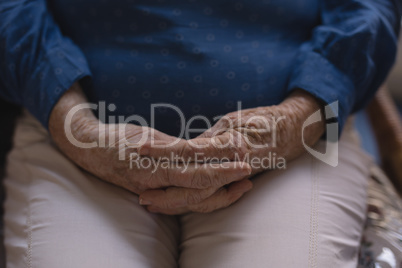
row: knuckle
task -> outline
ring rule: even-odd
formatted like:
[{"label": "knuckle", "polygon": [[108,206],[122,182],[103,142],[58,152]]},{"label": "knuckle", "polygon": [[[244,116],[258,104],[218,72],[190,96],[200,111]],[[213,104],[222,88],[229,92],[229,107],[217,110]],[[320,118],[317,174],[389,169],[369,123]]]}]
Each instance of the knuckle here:
[{"label": "knuckle", "polygon": [[188,205],[194,205],[199,203],[203,200],[202,199],[201,195],[197,192],[193,192],[195,191],[191,192],[187,192],[186,197],[186,201]]},{"label": "knuckle", "polygon": [[252,152],[253,147],[251,142],[250,141],[245,135],[241,135],[241,143],[238,149],[239,155],[242,157],[246,156],[247,154]]},{"label": "knuckle", "polygon": [[236,129],[232,129],[228,131],[223,136],[218,138],[223,139],[227,140],[225,141],[222,140],[220,143],[224,145],[217,149],[222,153],[225,153],[229,158],[233,159],[236,155],[240,155],[241,154],[241,150],[244,145],[244,138],[242,134],[237,130]]},{"label": "knuckle", "polygon": [[255,145],[262,145],[266,143],[266,142],[262,134],[259,130],[251,129],[253,130],[248,130],[246,134],[244,135],[248,146],[252,148]]},{"label": "knuckle", "polygon": [[186,141],[183,141],[183,145],[179,147],[178,156],[182,158],[184,158],[190,154],[191,150],[190,144]]},{"label": "knuckle", "polygon": [[173,177],[174,175],[172,174],[172,170],[169,168],[162,167],[157,170],[160,172],[160,176],[162,176],[163,180],[169,185],[173,185]]},{"label": "knuckle", "polygon": [[225,142],[225,136],[215,136],[213,140],[213,146],[218,148],[222,148],[226,146],[230,146],[230,142],[231,142],[229,139],[229,143]]},{"label": "knuckle", "polygon": [[199,169],[196,169],[195,171],[190,178],[191,182],[191,186],[194,188],[200,188],[200,177],[201,177]]},{"label": "knuckle", "polygon": [[203,189],[207,188],[212,185],[212,181],[210,176],[208,173],[210,172],[205,168],[204,164],[203,166],[197,169],[196,170],[193,175],[192,178],[192,185],[194,188]]},{"label": "knuckle", "polygon": [[143,176],[141,183],[146,189],[151,189],[158,188],[158,184],[155,182],[157,182],[155,173],[150,172],[149,174],[148,172],[148,176]]},{"label": "knuckle", "polygon": [[209,213],[213,211],[209,205],[200,205],[202,206],[198,206],[193,209],[194,212],[201,213],[206,214],[204,213]]},{"label": "knuckle", "polygon": [[223,186],[224,182],[226,181],[227,175],[225,175],[226,171],[225,169],[222,169],[221,173],[220,171],[219,173],[218,169],[212,169],[210,173],[211,173],[210,177],[213,182],[213,184],[219,186]]},{"label": "knuckle", "polygon": [[142,177],[141,175],[141,177],[143,182],[145,186],[150,189],[154,189],[167,186],[170,185],[166,183],[168,177],[166,171],[163,169],[158,169],[157,171],[153,172],[151,171],[147,172],[147,175]]},{"label": "knuckle", "polygon": [[193,192],[189,193],[188,200],[188,204],[191,205],[199,204],[212,195],[216,192],[216,188],[212,187],[208,187],[208,188],[201,190],[193,190]]},{"label": "knuckle", "polygon": [[135,150],[133,150],[133,152],[140,153],[140,154],[144,152],[145,151],[150,151],[152,149],[151,146],[150,142],[145,141],[145,142],[139,144],[138,148]]}]

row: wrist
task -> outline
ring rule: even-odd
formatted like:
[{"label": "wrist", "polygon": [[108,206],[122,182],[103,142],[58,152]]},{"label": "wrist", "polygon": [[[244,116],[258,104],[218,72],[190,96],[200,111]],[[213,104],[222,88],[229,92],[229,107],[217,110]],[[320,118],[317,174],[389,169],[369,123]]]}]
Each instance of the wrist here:
[{"label": "wrist", "polygon": [[[62,149],[69,148],[69,142],[66,133],[65,123],[67,118],[72,115],[68,113],[73,110],[72,109],[78,105],[87,103],[87,100],[78,82],[76,82],[66,91],[53,108],[49,120],[49,131],[56,144]],[[68,126],[71,130],[71,133],[75,139],[84,142],[88,141],[88,137],[94,136],[91,134],[97,131],[99,122],[92,112],[89,108],[86,108],[75,111]]]},{"label": "wrist", "polygon": [[302,89],[295,89],[283,102],[283,104],[289,104],[302,109],[303,111],[308,112],[311,114],[316,111],[319,110],[323,110],[325,105],[325,103],[321,100],[317,98],[310,93]]},{"label": "wrist", "polygon": [[295,89],[281,104],[293,117],[293,119],[298,121],[303,124],[307,118],[319,110],[321,114],[321,120],[317,122],[306,128],[307,133],[304,133],[310,136],[321,136],[325,131],[325,117],[323,117],[325,108],[325,103],[321,100],[317,98],[310,93],[302,89]]}]

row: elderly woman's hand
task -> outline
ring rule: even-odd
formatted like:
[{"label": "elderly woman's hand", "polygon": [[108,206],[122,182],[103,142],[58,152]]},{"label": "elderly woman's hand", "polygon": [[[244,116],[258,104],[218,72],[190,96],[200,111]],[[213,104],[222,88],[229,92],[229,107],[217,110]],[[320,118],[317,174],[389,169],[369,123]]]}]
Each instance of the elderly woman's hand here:
[{"label": "elderly woman's hand", "polygon": [[[184,142],[179,147],[163,148],[163,140],[156,148],[147,142],[140,150],[140,155],[157,158],[166,156],[166,152],[173,153],[184,159],[194,159],[195,157],[212,160],[217,158],[232,161],[246,161],[252,166],[252,173],[249,177],[266,169],[276,168],[267,164],[266,159],[270,154],[270,159],[280,157],[286,161],[292,160],[300,155],[304,150],[302,139],[303,124],[307,118],[322,107],[318,100],[305,91],[296,90],[280,105],[243,110],[231,113],[223,117],[211,128],[198,137]],[[187,189],[174,187],[161,190],[149,190],[141,194],[140,198],[148,200],[153,204],[147,208],[151,211],[169,214],[179,214],[191,211],[196,211],[194,204],[186,204],[182,202],[177,202],[177,199],[186,194]],[[307,127],[304,131],[304,141],[306,145],[310,146],[317,142],[324,132],[326,124],[322,121]],[[202,203],[202,198],[198,198],[198,202]]]},{"label": "elderly woman's hand", "polygon": [[[277,159],[282,158],[287,161],[289,161],[297,157],[304,151],[303,138],[306,145],[310,146],[316,143],[323,134],[325,129],[325,122],[322,120],[303,129],[303,125],[309,116],[323,108],[320,102],[307,92],[300,90],[296,90],[283,102],[279,105],[273,106],[253,108],[230,113],[223,117],[210,129],[203,133],[195,139],[189,141],[194,151],[187,151],[186,154],[196,153],[205,155],[208,157],[226,158],[232,161],[241,160],[249,162],[252,166],[252,175],[267,169],[275,169],[275,166],[272,162],[274,157]],[[262,162],[268,159],[269,155],[272,163]],[[217,148],[213,154],[211,154],[211,147]]]},{"label": "elderly woman's hand", "polygon": [[[205,198],[210,196],[215,208],[226,206],[238,199],[244,192],[250,189],[250,182],[243,179],[251,173],[250,165],[239,165],[235,162],[225,163],[214,169],[208,168],[206,164],[200,164],[190,163],[186,166],[176,163],[157,168],[150,158],[141,161],[141,157],[137,154],[138,147],[146,141],[164,142],[170,144],[178,139],[153,129],[130,124],[103,124],[95,117],[90,109],[80,109],[75,111],[73,117],[69,112],[80,104],[85,104],[86,100],[79,85],[76,84],[64,94],[52,111],[49,122],[49,130],[53,139],[60,149],[74,162],[91,173],[106,181],[122,187],[137,194],[149,189],[158,189],[166,187],[176,187],[189,189],[189,192],[193,191]],[[217,190],[221,187],[232,182],[232,186],[226,191]],[[181,141],[176,145],[171,146],[177,150],[176,146],[181,146]],[[150,204],[145,199],[139,203]],[[193,197],[187,197],[189,201]]]}]

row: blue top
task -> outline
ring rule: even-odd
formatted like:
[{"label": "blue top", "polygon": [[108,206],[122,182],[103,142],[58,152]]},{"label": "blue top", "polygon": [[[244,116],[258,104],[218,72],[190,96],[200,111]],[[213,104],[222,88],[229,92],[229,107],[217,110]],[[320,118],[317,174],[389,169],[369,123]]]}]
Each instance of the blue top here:
[{"label": "blue top", "polygon": [[[151,104],[168,103],[177,106],[187,119],[196,114],[204,115],[213,123],[213,117],[235,110],[239,100],[242,108],[279,104],[294,88],[303,88],[328,104],[339,100],[339,120],[341,128],[349,114],[365,105],[385,78],[395,58],[397,38],[400,22],[401,7],[398,0],[194,0],[48,0],[0,0],[0,96],[30,109],[46,128],[51,110],[59,98],[75,81],[84,77],[91,77],[91,83],[85,83],[85,92],[91,102],[115,103],[116,111],[107,115],[140,115],[150,124]],[[174,108],[155,108],[155,128],[177,136],[179,116]],[[201,127],[207,126],[196,120]]]}]

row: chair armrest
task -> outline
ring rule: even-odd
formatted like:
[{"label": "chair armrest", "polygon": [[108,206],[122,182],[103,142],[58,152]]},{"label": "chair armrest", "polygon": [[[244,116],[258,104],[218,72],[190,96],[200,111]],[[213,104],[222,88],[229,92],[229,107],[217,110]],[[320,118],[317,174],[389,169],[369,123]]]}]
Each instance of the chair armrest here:
[{"label": "chair armrest", "polygon": [[374,134],[375,135],[379,150],[382,167],[394,185],[400,196],[402,196],[402,123],[397,108],[390,95],[386,86],[382,86],[375,97],[369,105],[366,110],[372,126]]}]

